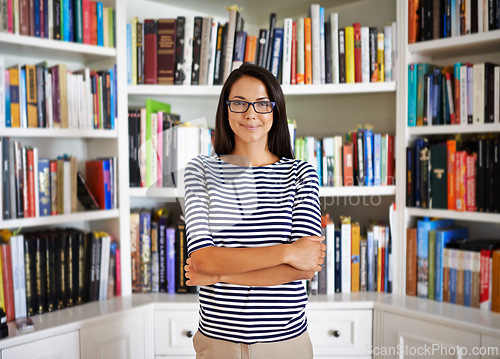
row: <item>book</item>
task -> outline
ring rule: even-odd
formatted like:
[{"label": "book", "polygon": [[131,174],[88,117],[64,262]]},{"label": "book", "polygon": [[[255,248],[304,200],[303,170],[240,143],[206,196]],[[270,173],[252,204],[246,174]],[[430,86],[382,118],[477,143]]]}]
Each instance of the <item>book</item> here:
[{"label": "book", "polygon": [[159,65],[157,61],[158,59],[158,51],[157,47],[159,43],[157,40],[158,29],[158,25],[156,21],[152,19],[145,19],[144,22],[144,84],[154,84],[158,83],[158,69]]},{"label": "book", "polygon": [[415,296],[417,295],[417,228],[407,228],[407,232],[406,239],[407,243],[406,248],[406,295]]},{"label": "book", "polygon": [[89,187],[82,173],[78,171],[77,176],[77,195],[78,199],[85,209],[90,210],[94,210],[99,209],[99,204],[96,199]]}]

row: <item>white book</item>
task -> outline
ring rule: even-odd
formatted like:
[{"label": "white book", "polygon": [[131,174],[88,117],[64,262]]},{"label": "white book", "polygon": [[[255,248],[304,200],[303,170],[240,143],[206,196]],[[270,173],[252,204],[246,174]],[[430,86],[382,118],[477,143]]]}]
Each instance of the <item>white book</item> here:
[{"label": "white book", "polygon": [[29,197],[27,181],[28,168],[27,163],[27,154],[26,147],[22,147],[21,143],[19,143],[19,147],[21,148],[19,152],[21,156],[20,163],[21,163],[24,182],[23,190],[24,210],[24,218],[29,217],[31,216],[27,214],[27,210],[29,202]]},{"label": "white book", "polygon": [[53,128],[53,114],[52,93],[52,75],[51,73],[47,71],[45,75],[45,98],[46,108],[47,128]]},{"label": "white book", "polygon": [[215,58],[216,54],[217,36],[218,26],[219,22],[215,20],[212,20],[211,28],[210,41],[210,45],[208,62],[207,71],[207,85],[213,85],[214,74],[215,68]]},{"label": "white book", "polygon": [[465,27],[465,34],[470,34],[471,32],[471,1],[466,1]]},{"label": "white book", "polygon": [[106,235],[102,237],[101,246],[101,261],[99,277],[100,278],[99,283],[99,300],[106,300],[107,298],[108,279],[109,271],[110,246],[110,237]]},{"label": "white book", "polygon": [[184,44],[183,59],[183,63],[182,67],[184,75],[183,85],[191,85],[192,65],[193,48],[194,26],[194,16],[185,16],[184,37]]},{"label": "white book", "polygon": [[11,237],[11,251],[12,261],[16,260],[16,266],[13,265],[14,286],[15,298],[14,297],[15,315],[16,319],[18,318],[27,317],[26,291],[25,270],[24,261],[24,239],[23,235],[19,235]]},{"label": "white book", "polygon": [[151,113],[151,122],[150,120],[151,126],[151,176],[152,180],[151,187],[157,187],[157,175],[158,177],[157,168],[157,153],[158,145],[157,141],[158,125],[158,113]]},{"label": "white book", "polygon": [[317,170],[317,162],[315,154],[316,146],[315,141],[317,140],[312,136],[307,136],[304,138],[306,142],[306,160],[312,165],[315,170],[316,172]]},{"label": "white book", "polygon": [[392,30],[391,26],[385,26],[384,29],[384,79],[386,83],[392,81]]},{"label": "white book", "polygon": [[[14,28],[14,32],[15,34],[19,34],[20,30],[19,15],[19,11],[13,11]],[[19,0],[13,0],[13,9],[19,9]]]},{"label": "white book", "polygon": [[65,160],[63,163],[63,188],[64,194],[63,199],[63,213],[66,214],[70,214],[71,212],[71,164],[69,160]]},{"label": "white book", "polygon": [[304,64],[305,60],[304,29],[304,18],[298,18],[296,27],[297,47],[297,57],[296,61],[297,67],[296,71],[297,75],[297,84],[299,85],[304,84],[305,69]]},{"label": "white book", "polygon": [[[361,27],[361,64],[362,78],[362,82],[370,82],[370,77],[369,44],[369,27]],[[338,48],[337,51],[338,53]]]},{"label": "white book", "polygon": [[483,0],[477,0],[477,14],[478,18],[477,19],[478,29],[478,33],[480,33],[484,31],[484,15]]},{"label": "white book", "polygon": [[5,68],[4,61],[3,57],[0,57],[0,128],[4,128],[6,125],[6,121],[5,94]]},{"label": "white book", "polygon": [[468,121],[467,116],[468,118],[467,103],[468,103],[467,96],[467,65],[461,65],[460,68],[460,120],[460,124],[467,124]]},{"label": "white book", "polygon": [[291,68],[292,56],[291,52],[292,46],[292,32],[293,18],[284,18],[284,40],[282,70],[282,85],[289,85],[291,82]]},{"label": "white book", "polygon": [[334,186],[337,187],[341,187],[343,184],[343,177],[342,173],[343,173],[342,165],[343,161],[342,140],[342,136],[335,136],[334,139]]},{"label": "white book", "polygon": [[324,7],[320,7],[320,19],[319,23],[320,33],[320,70],[321,82],[323,85],[326,81],[325,57],[325,43],[324,22]]},{"label": "white book", "polygon": [[40,210],[39,203],[40,205],[39,196],[39,185],[40,181],[38,171],[38,151],[37,146],[33,148],[34,176],[34,186],[35,196],[34,194],[35,200],[35,217],[39,217],[40,215]]},{"label": "white book", "polygon": [[333,137],[326,137],[324,138],[323,139],[323,149],[324,153],[323,160],[323,186],[328,186],[328,185],[333,183],[333,178],[328,178],[328,162],[335,158],[335,142]]},{"label": "white book", "polygon": [[19,92],[20,114],[20,127],[23,128],[27,128],[27,114],[26,109],[27,111],[26,94],[26,79],[25,70],[20,68],[19,73]]},{"label": "white book", "polygon": [[[48,39],[54,39],[54,22],[53,11],[48,11]],[[47,3],[47,8],[49,9],[53,9],[53,0],[48,0]]]},{"label": "white book", "polygon": [[339,83],[339,50],[338,27],[338,13],[330,13],[331,31],[331,40],[332,62],[332,77],[334,85]]},{"label": "white book", "polygon": [[320,4],[310,4],[311,28],[311,34],[312,56],[312,80],[313,84],[321,84],[321,72],[320,33]]},{"label": "white book", "polygon": [[473,64],[473,124],[482,124],[485,122],[484,115],[484,109],[485,103],[484,98],[485,76],[485,63]]},{"label": "white book", "polygon": [[238,15],[237,10],[231,9],[229,12],[229,22],[226,41],[226,46],[224,72],[223,80],[225,81],[231,72],[233,59],[234,44],[236,27],[236,23]]},{"label": "white book", "polygon": [[[483,0],[482,0],[483,6],[483,30],[484,32],[488,32],[489,30],[489,7],[488,0]],[[498,6],[498,2],[496,2],[496,5],[493,6],[496,7]],[[498,9],[495,9],[495,11],[498,11]],[[491,2],[494,0],[489,0]],[[478,1],[481,2],[481,0]]]},{"label": "white book", "polygon": [[499,123],[500,121],[500,66],[495,66],[494,71],[494,123]]},{"label": "white book", "polygon": [[341,285],[342,293],[351,293],[351,223],[348,224],[341,224]]},{"label": "white book", "polygon": [[331,223],[326,225],[326,237],[324,242],[327,246],[326,253],[326,267],[327,273],[326,271],[327,281],[327,294],[335,294],[335,224]]},{"label": "white book", "polygon": [[211,50],[210,45],[210,41],[212,30],[212,17],[204,17],[202,24],[201,42],[200,57],[199,84],[200,85],[207,85],[208,75],[208,71],[210,51]]}]

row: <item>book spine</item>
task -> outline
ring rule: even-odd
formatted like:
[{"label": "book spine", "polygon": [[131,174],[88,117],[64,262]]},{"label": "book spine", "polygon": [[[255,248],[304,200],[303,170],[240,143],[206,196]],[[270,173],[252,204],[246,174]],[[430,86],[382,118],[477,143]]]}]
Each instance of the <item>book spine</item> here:
[{"label": "book spine", "polygon": [[339,83],[346,83],[346,56],[345,49],[346,51],[345,42],[345,28],[339,28],[338,32],[339,42]]},{"label": "book spine", "polygon": [[[144,84],[154,84],[158,83],[157,42],[157,25],[156,20],[148,19],[144,21]],[[158,40],[158,44],[160,43]]]},{"label": "book spine", "polygon": [[307,16],[304,20],[304,76],[304,81],[305,85],[313,83],[313,64],[312,51],[311,40],[312,42],[311,35],[311,18]]},{"label": "book spine", "polygon": [[296,63],[297,63],[296,84],[304,84],[305,78],[305,49],[304,19],[305,18],[301,17],[297,20],[296,29],[297,44]]},{"label": "book spine", "polygon": [[354,54],[354,82],[362,82],[362,48],[361,29],[361,25],[358,21],[358,23],[353,23],[352,27],[353,27],[353,38],[354,44],[353,42]]},{"label": "book spine", "polygon": [[191,72],[190,85],[198,85],[199,83],[200,66],[201,54],[201,42],[202,34],[203,18],[198,16],[194,17],[194,24],[192,42],[192,55]]},{"label": "book spine", "polygon": [[346,83],[355,83],[355,66],[354,43],[354,30],[353,26],[346,26],[345,29],[345,63]]},{"label": "book spine", "polygon": [[274,41],[272,48],[273,48],[273,55],[271,59],[271,63],[270,70],[273,75],[279,80],[281,64],[281,59],[283,51],[283,39],[284,33],[282,28],[275,28],[274,35],[273,37]]}]

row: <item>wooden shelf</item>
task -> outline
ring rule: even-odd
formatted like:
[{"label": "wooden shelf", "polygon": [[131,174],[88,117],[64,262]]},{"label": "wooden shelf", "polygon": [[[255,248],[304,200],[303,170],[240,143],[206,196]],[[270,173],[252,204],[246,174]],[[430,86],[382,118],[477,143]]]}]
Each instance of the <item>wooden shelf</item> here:
[{"label": "wooden shelf", "polygon": [[482,54],[496,52],[500,50],[500,30],[496,30],[487,32],[471,34],[455,37],[432,40],[420,42],[408,45],[408,51],[413,54],[416,54],[434,59],[442,59],[451,58],[464,55],[465,54]]},{"label": "wooden shelf", "polygon": [[487,222],[500,223],[500,214],[496,213],[472,212],[463,211],[445,210],[430,209],[414,208],[406,208],[406,211],[409,216],[418,217],[430,217],[447,218],[457,220],[471,221],[478,222]]},{"label": "wooden shelf", "polygon": [[54,225],[66,224],[66,223],[90,221],[110,219],[119,217],[119,212],[118,208],[113,210],[101,210],[80,212],[68,214],[30,218],[15,219],[9,220],[0,220],[0,228],[4,228],[15,229],[21,227],[25,228],[30,227]]},{"label": "wooden shelf", "polygon": [[2,128],[2,136],[26,138],[30,137],[33,138],[71,138],[108,139],[117,138],[118,134],[117,130],[94,130],[72,129],[48,128]]},{"label": "wooden shelf", "polygon": [[[396,92],[396,82],[382,82],[379,83],[334,84],[308,85],[283,85],[282,88],[285,95],[332,95],[374,93]],[[175,85],[128,85],[128,95],[159,96],[187,96],[219,96],[222,86],[201,86],[195,85],[191,86]]]},{"label": "wooden shelf", "polygon": [[35,37],[4,33],[0,33],[0,44],[2,55],[22,56],[51,59],[59,59],[63,58],[67,61],[91,62],[106,59],[114,59],[116,56],[116,49],[106,47],[69,42],[39,38]]},{"label": "wooden shelf", "polygon": [[457,134],[478,133],[483,133],[500,132],[500,123],[487,123],[483,124],[470,124],[472,125],[464,124],[456,125],[422,126],[408,127],[408,135],[412,136],[416,136],[427,135],[427,136],[434,135]]}]

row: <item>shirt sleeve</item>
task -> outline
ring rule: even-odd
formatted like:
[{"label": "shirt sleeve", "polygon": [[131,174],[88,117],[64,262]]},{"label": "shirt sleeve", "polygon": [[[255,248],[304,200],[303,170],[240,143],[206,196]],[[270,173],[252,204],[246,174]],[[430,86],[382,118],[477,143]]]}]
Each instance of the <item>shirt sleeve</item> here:
[{"label": "shirt sleeve", "polygon": [[319,196],[319,181],[317,173],[311,164],[300,160],[297,169],[296,189],[294,201],[292,208],[292,228],[290,240],[295,241],[305,236],[321,236],[321,214]]},{"label": "shirt sleeve", "polygon": [[185,206],[185,216],[187,243],[188,255],[197,250],[206,247],[214,245],[213,238],[209,228],[208,213],[209,215],[209,199],[205,175],[205,171],[202,158],[199,156],[191,160],[185,168],[184,176],[185,196],[184,194]]}]

